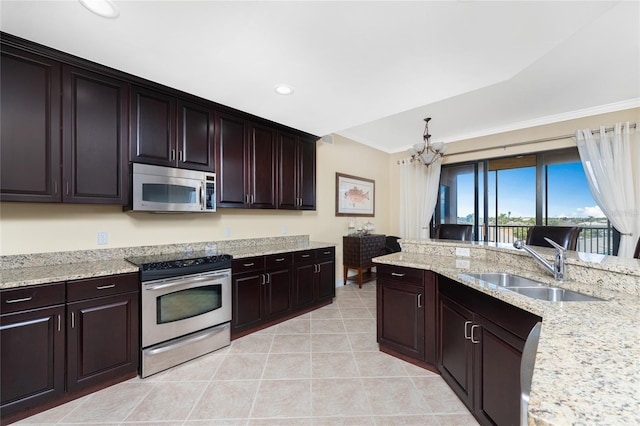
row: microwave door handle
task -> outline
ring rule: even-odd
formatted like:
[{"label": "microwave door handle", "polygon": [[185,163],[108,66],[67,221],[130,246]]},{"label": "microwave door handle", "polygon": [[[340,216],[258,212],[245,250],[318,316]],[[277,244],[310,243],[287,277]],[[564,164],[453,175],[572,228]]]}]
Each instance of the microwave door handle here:
[{"label": "microwave door handle", "polygon": [[201,210],[205,210],[206,205],[205,196],[205,182],[201,182],[200,189],[200,202]]}]

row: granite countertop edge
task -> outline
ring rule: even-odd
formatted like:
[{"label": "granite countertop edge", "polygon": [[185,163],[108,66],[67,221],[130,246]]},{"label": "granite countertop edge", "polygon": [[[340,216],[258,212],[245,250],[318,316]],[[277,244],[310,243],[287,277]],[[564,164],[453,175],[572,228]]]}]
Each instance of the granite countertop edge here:
[{"label": "granite countertop edge", "polygon": [[[533,299],[507,290],[488,285],[484,282],[464,275],[474,272],[495,272],[496,265],[481,259],[472,259],[461,267],[454,257],[404,253],[400,252],[372,259],[376,263],[430,270],[543,318],[529,404],[529,425],[602,424],[640,424],[640,363],[640,332],[635,326],[640,305],[640,297],[568,281],[559,286],[574,289],[607,299],[599,302],[552,302]],[[529,272],[501,266],[501,272],[515,273],[550,284],[554,283],[553,278],[543,273]]]},{"label": "granite countertop edge", "polygon": [[[83,279],[120,274],[135,273],[139,271],[138,267],[121,258],[115,259],[84,261],[42,266],[16,268],[0,270],[0,289],[7,289],[34,285]],[[224,252],[232,255],[234,259],[289,252],[335,247],[335,243],[309,241],[300,243],[282,243],[261,245],[249,247],[234,247],[223,250]]]}]

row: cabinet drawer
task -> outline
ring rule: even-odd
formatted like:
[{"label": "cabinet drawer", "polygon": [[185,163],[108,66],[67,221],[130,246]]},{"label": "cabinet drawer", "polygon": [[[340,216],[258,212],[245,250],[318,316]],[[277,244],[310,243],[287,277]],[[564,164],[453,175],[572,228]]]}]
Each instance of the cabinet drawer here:
[{"label": "cabinet drawer", "polygon": [[293,253],[280,253],[282,254],[277,254],[266,256],[266,268],[268,269],[276,267],[280,267],[284,266],[288,267],[292,265],[293,261]]},{"label": "cabinet drawer", "polygon": [[139,277],[137,273],[117,275],[87,279],[67,282],[67,301],[71,302],[100,297],[136,291],[138,291],[140,287]]},{"label": "cabinet drawer", "polygon": [[264,256],[258,256],[252,257],[237,259],[232,260],[232,273],[237,274],[263,270],[265,262]]},{"label": "cabinet drawer", "polygon": [[318,260],[325,259],[329,259],[334,257],[335,255],[335,247],[326,247],[328,248],[317,249],[316,252],[316,257]]},{"label": "cabinet drawer", "polygon": [[9,289],[4,289],[0,291],[0,311],[2,314],[65,303],[65,287],[63,282],[49,284],[35,285]]},{"label": "cabinet drawer", "polygon": [[409,284],[413,284],[422,285],[424,282],[424,275],[425,271],[421,269],[418,269],[403,267],[389,265],[377,264],[376,266],[378,278],[381,278],[393,281],[397,281]]},{"label": "cabinet drawer", "polygon": [[312,261],[316,259],[316,255],[315,250],[306,250],[304,251],[298,251],[294,253],[294,262],[297,263]]}]

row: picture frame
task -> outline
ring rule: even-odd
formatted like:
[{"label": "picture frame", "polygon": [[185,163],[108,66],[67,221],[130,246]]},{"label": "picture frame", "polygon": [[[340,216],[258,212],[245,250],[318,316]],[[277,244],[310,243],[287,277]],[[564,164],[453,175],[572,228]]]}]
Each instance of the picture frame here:
[{"label": "picture frame", "polygon": [[335,216],[350,216],[371,217],[375,217],[375,182],[374,180],[341,173],[336,172],[336,183]]}]

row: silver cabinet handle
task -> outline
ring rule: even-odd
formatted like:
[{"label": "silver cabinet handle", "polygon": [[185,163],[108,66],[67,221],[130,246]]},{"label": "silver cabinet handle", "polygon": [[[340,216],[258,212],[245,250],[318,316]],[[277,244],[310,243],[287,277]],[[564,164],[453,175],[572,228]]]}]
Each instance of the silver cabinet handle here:
[{"label": "silver cabinet handle", "polygon": [[310,257],[310,254],[305,254],[301,255],[302,258],[306,258]]},{"label": "silver cabinet handle", "polygon": [[246,263],[242,265],[245,267],[250,267],[255,265],[255,263],[251,262],[253,263]]},{"label": "silver cabinet handle", "polygon": [[474,331],[475,329],[480,327],[480,326],[476,324],[471,327],[471,334],[470,339],[472,343],[477,344],[481,342],[479,340],[475,340],[474,335]]},{"label": "silver cabinet handle", "polygon": [[267,284],[266,283],[266,278],[265,274],[260,274],[260,278],[261,280],[260,284],[263,285]]},{"label": "silver cabinet handle", "polygon": [[417,306],[418,308],[422,308],[423,307],[422,302],[422,294],[418,294],[417,297]]},{"label": "silver cabinet handle", "polygon": [[56,181],[54,181],[54,194],[57,194],[58,192],[58,182]]},{"label": "silver cabinet handle", "polygon": [[406,275],[403,273],[398,273],[392,272],[393,273],[390,275],[394,276],[399,277],[403,277]]},{"label": "silver cabinet handle", "polygon": [[70,185],[68,181],[66,183],[66,195],[69,195],[70,191]]},{"label": "silver cabinet handle", "polygon": [[269,284],[270,282],[270,274],[268,273],[265,274],[266,278],[266,283]]},{"label": "silver cabinet handle", "polygon": [[110,284],[110,285],[97,286],[96,288],[97,290],[101,290],[113,288],[117,285],[114,284]]},{"label": "silver cabinet handle", "polygon": [[57,328],[60,333],[61,329],[61,315],[59,314],[57,315],[58,319],[58,323]]},{"label": "silver cabinet handle", "polygon": [[465,339],[470,340],[471,338],[471,337],[468,331],[468,326],[472,324],[472,321],[465,321],[464,326],[464,335]]},{"label": "silver cabinet handle", "polygon": [[32,300],[32,297],[28,297],[24,298],[16,299],[6,300],[6,303],[10,304],[13,303],[17,303],[24,302]]},{"label": "silver cabinet handle", "polygon": [[178,152],[178,159],[179,161],[183,161],[184,155],[183,157],[183,152],[184,151],[180,150]]},{"label": "silver cabinet handle", "polygon": [[75,313],[73,312],[71,312],[71,328],[74,329],[75,327]]},{"label": "silver cabinet handle", "polygon": [[277,262],[281,262],[285,260],[285,258],[278,258],[273,261]]},{"label": "silver cabinet handle", "polygon": [[331,251],[327,251],[322,253],[325,255],[327,255],[331,254]]},{"label": "silver cabinet handle", "polygon": [[172,161],[176,159],[176,153],[175,149],[171,149],[170,152],[170,160]]}]

